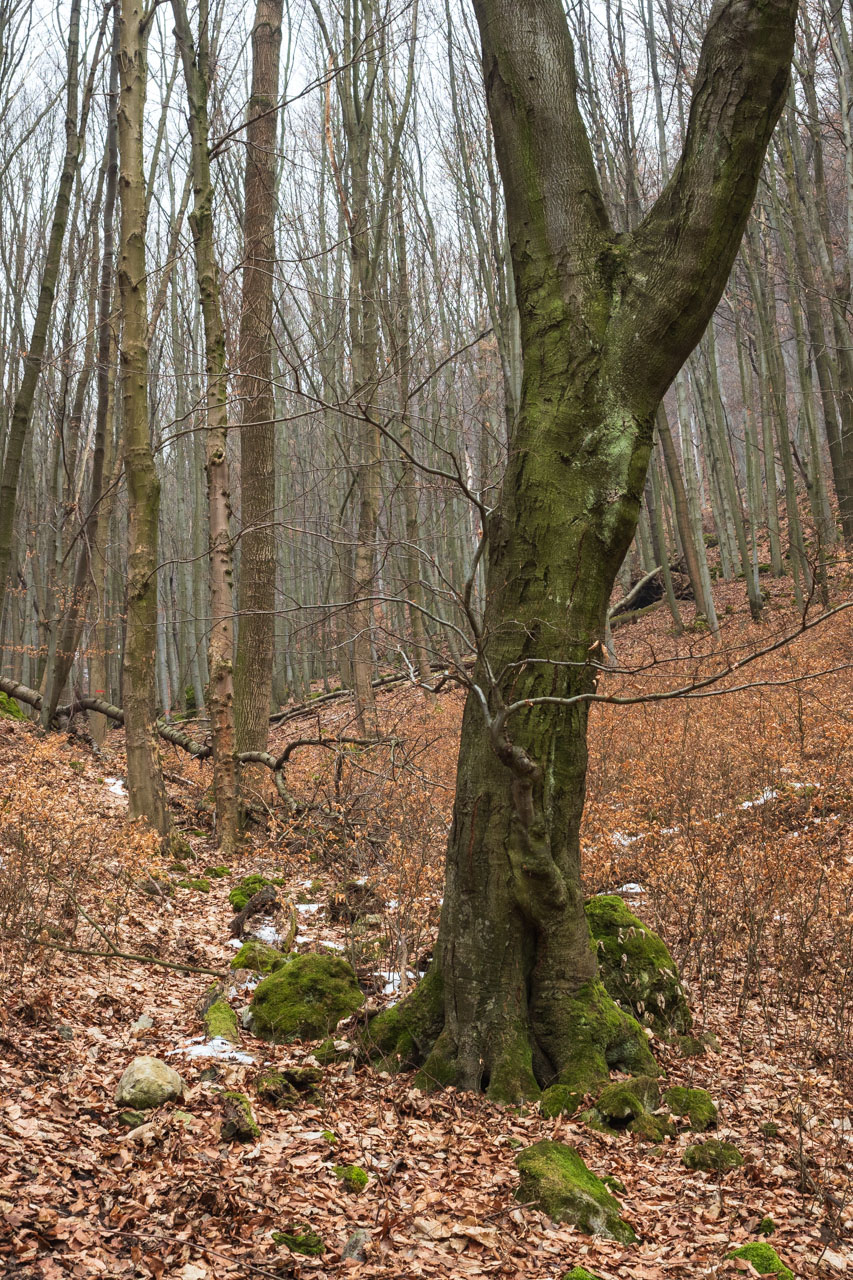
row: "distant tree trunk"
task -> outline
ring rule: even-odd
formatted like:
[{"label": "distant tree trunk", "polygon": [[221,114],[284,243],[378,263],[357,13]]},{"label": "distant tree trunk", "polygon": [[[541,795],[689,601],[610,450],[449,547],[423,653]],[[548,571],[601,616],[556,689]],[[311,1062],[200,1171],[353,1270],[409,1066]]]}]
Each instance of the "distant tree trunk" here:
[{"label": "distant tree trunk", "polygon": [[[276,563],[275,558],[275,399],[273,385],[273,284],[275,269],[275,220],[277,204],[277,172],[276,153],[283,0],[258,0],[252,34],[252,89],[247,111],[244,205],[244,260],[239,343],[240,397],[241,515],[240,572],[238,588],[239,625],[235,671],[235,731],[238,752],[267,750],[274,661]],[[267,793],[270,772],[260,766],[253,776],[244,767],[243,781]]]},{"label": "distant tree trunk", "polygon": [[122,310],[120,368],[125,476],[128,496],[127,619],[123,663],[123,683],[130,817],[145,817],[160,834],[167,833],[169,822],[155,726],[156,701],[157,565],[160,488],[151,447],[148,398],[148,342],[145,187],[143,160],[143,130],[147,71],[146,56],[147,33],[140,0],[120,0],[119,187],[121,204],[118,276]]},{"label": "distant tree trunk", "polygon": [[474,0],[483,46],[484,77],[504,187],[520,317],[525,374],[500,501],[488,524],[486,607],[477,665],[464,716],[441,921],[432,970],[406,1003],[375,1019],[373,1037],[384,1051],[425,1058],[421,1078],[515,1100],[556,1082],[577,1098],[607,1079],[609,1067],[648,1069],[650,1057],[643,1030],[610,1001],[600,983],[583,907],[578,840],[586,777],[588,699],[595,691],[606,609],[617,570],[634,535],[659,401],[708,322],[724,288],[751,206],[766,145],[785,98],[797,0],[716,0],[697,69],[685,147],[668,186],[635,232],[616,234],[607,217],[578,103],[573,51],[561,0]]},{"label": "distant tree trunk", "polygon": [[51,320],[73,187],[78,170],[82,129],[78,124],[80,0],[72,0],[69,17],[65,113],[65,153],[57,189],[50,232],[33,325],[25,356],[23,376],[13,405],[4,458],[0,452],[2,471],[0,478],[0,619],[2,615],[10,565],[18,485],[25,441],[30,427],[37,385],[43,362]]},{"label": "distant tree trunk", "polygon": [[236,764],[234,739],[232,542],[230,532],[230,486],[227,454],[228,402],[225,333],[222,315],[220,284],[213,234],[214,194],[210,173],[208,111],[209,79],[209,17],[207,0],[200,0],[198,43],[194,44],[183,0],[172,0],[176,36],[184,67],[189,111],[194,197],[194,206],[189,216],[195,247],[196,272],[203,319],[206,373],[206,418],[205,431],[209,529],[211,622],[208,643],[209,684],[208,705],[210,713],[218,844],[223,853],[230,856],[238,841]]},{"label": "distant tree trunk", "polygon": [[97,402],[92,468],[88,502],[89,508],[81,530],[71,600],[61,627],[49,699],[45,699],[45,723],[49,724],[55,713],[79,644],[93,585],[93,549],[98,543],[104,472],[105,446],[112,401],[113,319],[111,314],[113,298],[114,221],[118,175],[118,53],[119,23],[118,14],[114,12],[113,47],[110,67],[107,145],[105,159],[104,233],[98,305]]}]

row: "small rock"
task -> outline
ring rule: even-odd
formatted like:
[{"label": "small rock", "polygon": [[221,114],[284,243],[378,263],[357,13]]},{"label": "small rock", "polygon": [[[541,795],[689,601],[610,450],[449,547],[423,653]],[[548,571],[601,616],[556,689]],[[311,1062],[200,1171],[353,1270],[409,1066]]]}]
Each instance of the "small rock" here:
[{"label": "small rock", "polygon": [[318,1098],[316,1087],[322,1079],[323,1072],[318,1068],[304,1067],[291,1067],[283,1070],[267,1069],[259,1073],[254,1084],[258,1097],[280,1109],[289,1109],[301,1102],[307,1101],[312,1102]]},{"label": "small rock", "polygon": [[151,1028],[153,1025],[153,1019],[149,1016],[144,1014],[131,1024],[131,1030],[134,1032],[139,1032]]},{"label": "small rock", "polygon": [[730,1252],[727,1258],[734,1259],[744,1259],[750,1264],[760,1276],[774,1276],[781,1280],[795,1280],[794,1274],[782,1261],[777,1253],[769,1244],[756,1242],[752,1242]]},{"label": "small rock", "polygon": [[182,1098],[184,1091],[183,1081],[176,1071],[159,1059],[146,1055],[135,1058],[122,1075],[116,1093],[116,1103],[141,1111],[156,1107],[166,1102]]},{"label": "small rock", "polygon": [[287,1231],[272,1231],[272,1239],[277,1245],[287,1247],[291,1252],[308,1256],[318,1256],[324,1254],[325,1246],[321,1237],[307,1226],[292,1227]]},{"label": "small rock", "polygon": [[702,1171],[723,1173],[743,1165],[743,1157],[736,1147],[731,1144],[714,1139],[709,1140],[688,1146],[683,1153],[682,1161],[688,1168]]},{"label": "small rock", "polygon": [[71,1041],[74,1037],[73,1029],[69,1026],[65,1024],[59,1026],[58,1031],[59,1037],[64,1041]]},{"label": "small rock", "polygon": [[357,1165],[334,1165],[333,1171],[339,1182],[349,1190],[355,1193],[359,1193],[367,1186],[369,1179],[368,1175],[364,1169]]},{"label": "small rock", "polygon": [[342,1260],[351,1259],[362,1261],[366,1261],[366,1254],[365,1250],[366,1246],[370,1240],[370,1234],[367,1230],[361,1229],[357,1229],[351,1235],[344,1246],[341,1256]]},{"label": "small rock", "polygon": [[676,1086],[666,1090],[663,1096],[665,1103],[674,1116],[688,1116],[691,1129],[696,1132],[703,1132],[716,1125],[718,1114],[716,1106],[706,1090]]},{"label": "small rock", "polygon": [[260,1131],[254,1119],[249,1101],[242,1093],[230,1091],[222,1094],[222,1115],[221,1136],[223,1141],[254,1142],[260,1137]]},{"label": "small rock", "polygon": [[125,1110],[118,1115],[118,1123],[130,1129],[136,1128],[145,1122],[145,1117],[143,1112],[132,1110]]},{"label": "small rock", "polygon": [[590,1171],[576,1151],[565,1143],[543,1140],[520,1152],[515,1160],[522,1178],[515,1196],[524,1203],[534,1203],[556,1222],[568,1222],[588,1234],[616,1240],[624,1244],[636,1242],[637,1237],[630,1225],[621,1218],[621,1207],[600,1179]]}]

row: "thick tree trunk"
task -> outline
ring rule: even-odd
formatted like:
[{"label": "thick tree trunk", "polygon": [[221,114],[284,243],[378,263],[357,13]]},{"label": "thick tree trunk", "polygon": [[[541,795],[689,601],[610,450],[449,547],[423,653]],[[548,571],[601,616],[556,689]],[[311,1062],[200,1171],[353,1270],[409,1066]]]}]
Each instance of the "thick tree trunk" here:
[{"label": "thick tree trunk", "polygon": [[578,837],[585,787],[588,700],[594,693],[607,605],[615,576],[636,529],[657,408],[671,380],[699,339],[721,295],[748,216],[767,141],[785,98],[797,0],[716,0],[699,64],[684,150],[669,185],[635,232],[620,235],[609,225],[578,103],[573,51],[561,0],[474,0],[482,39],[485,83],[506,197],[524,364],[519,412],[510,436],[509,462],[498,507],[488,523],[486,607],[477,663],[463,723],[453,824],[447,852],[445,897],[433,967],[411,998],[372,1022],[373,1041],[389,1060],[421,1061],[424,1083],[453,1083],[506,1099],[535,1095],[542,1086],[562,1085],[567,1106],[607,1078],[609,1068],[649,1069],[652,1062],[643,1030],[612,1003],[601,988],[583,910]]},{"label": "thick tree trunk", "polygon": [[[608,1068],[637,1069],[650,1064],[643,1031],[613,1007],[596,984],[597,968],[584,913],[580,877],[579,829],[585,795],[587,704],[533,706],[507,721],[505,737],[486,734],[479,694],[471,691],[466,709],[436,965],[443,978],[446,1011],[443,1040],[425,1065],[425,1073],[508,1100],[558,1082],[579,1093],[607,1076]],[[620,476],[602,476],[599,485],[583,482],[561,442],[578,429],[607,431],[600,406],[587,402],[568,355],[543,362],[547,338],[534,351],[528,334],[518,431],[498,515],[489,531],[485,652],[474,680],[485,693],[492,671],[497,687],[486,694],[493,721],[503,706],[533,698],[567,699],[593,691],[607,604],[616,573],[632,537],[641,498],[637,490],[651,443],[653,418],[631,426],[642,438],[642,461]],[[626,496],[614,505],[611,497],[621,488]]]}]

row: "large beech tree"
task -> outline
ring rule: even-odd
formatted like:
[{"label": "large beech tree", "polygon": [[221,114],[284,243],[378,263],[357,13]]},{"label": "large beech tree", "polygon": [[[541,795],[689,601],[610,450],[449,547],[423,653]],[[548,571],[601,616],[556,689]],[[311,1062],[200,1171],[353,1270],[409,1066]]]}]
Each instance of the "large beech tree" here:
[{"label": "large beech tree", "polygon": [[523,351],[522,401],[510,429],[508,465],[499,501],[486,520],[487,606],[477,633],[478,658],[464,716],[441,926],[431,971],[408,1000],[372,1022],[372,1037],[383,1052],[422,1067],[422,1080],[487,1091],[497,1098],[516,1099],[557,1083],[579,1093],[605,1080],[610,1067],[633,1070],[651,1065],[644,1032],[609,1000],[599,982],[581,892],[579,834],[585,787],[589,698],[594,694],[606,611],[615,577],[637,525],[658,406],[672,380],[703,333],[724,288],[744,230],[767,144],[787,94],[797,0],[715,0],[695,77],[684,150],[663,193],[632,233],[617,233],[609,222],[579,104],[573,48],[561,0],[473,0],[481,36],[484,79],[505,196]]}]

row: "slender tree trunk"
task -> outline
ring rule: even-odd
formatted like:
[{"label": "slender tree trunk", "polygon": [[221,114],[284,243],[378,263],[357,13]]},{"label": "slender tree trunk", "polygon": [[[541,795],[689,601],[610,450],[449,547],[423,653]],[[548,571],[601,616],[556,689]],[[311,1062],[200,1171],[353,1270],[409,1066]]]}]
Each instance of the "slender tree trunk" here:
[{"label": "slender tree trunk", "polygon": [[98,542],[104,474],[105,444],[112,401],[113,320],[111,314],[113,295],[114,220],[118,177],[118,93],[119,23],[118,14],[114,12],[113,46],[110,70],[107,150],[104,162],[105,179],[103,247],[99,289],[97,372],[97,404],[91,480],[89,492],[89,509],[81,530],[71,600],[61,628],[50,696],[45,702],[48,725],[54,715],[79,644],[94,581],[92,553]]},{"label": "slender tree trunk", "polygon": [[143,161],[143,130],[147,71],[146,58],[146,32],[140,0],[121,0],[119,61],[120,79],[118,130],[120,164],[119,185],[121,207],[118,276],[122,309],[120,368],[125,473],[128,497],[127,614],[122,693],[125,712],[129,805],[130,817],[144,817],[163,835],[169,824],[155,725],[156,700],[157,564],[160,488],[151,448],[148,397],[148,340],[145,189]]},{"label": "slender tree trunk", "polygon": [[78,124],[79,70],[79,43],[81,0],[72,0],[69,18],[65,115],[65,154],[57,191],[35,316],[24,363],[24,372],[13,406],[0,479],[0,618],[2,613],[10,565],[18,484],[25,440],[29,431],[38,380],[42,367],[50,326],[73,187],[78,169],[82,130]]},{"label": "slender tree trunk", "polygon": [[[283,0],[258,0],[252,34],[252,90],[247,110],[245,187],[244,192],[244,260],[239,345],[241,419],[240,442],[241,470],[241,536],[238,594],[239,629],[235,670],[235,730],[237,751],[263,751],[267,749],[274,660],[275,616],[275,399],[273,387],[273,282],[275,271],[275,218],[277,203],[277,172],[276,153]],[[266,795],[270,773],[261,766],[249,776],[244,767],[243,790],[248,783]]]},{"label": "slender tree trunk", "polygon": [[189,109],[194,198],[190,219],[195,247],[196,270],[204,327],[206,375],[206,467],[208,488],[211,622],[208,643],[209,684],[208,705],[210,713],[218,845],[227,856],[233,852],[238,839],[237,791],[234,729],[232,543],[230,532],[230,482],[227,456],[228,400],[225,335],[213,231],[213,188],[210,174],[208,112],[209,76],[209,18],[207,0],[200,0],[198,45],[194,44],[183,0],[172,0],[177,40],[184,67]]}]

